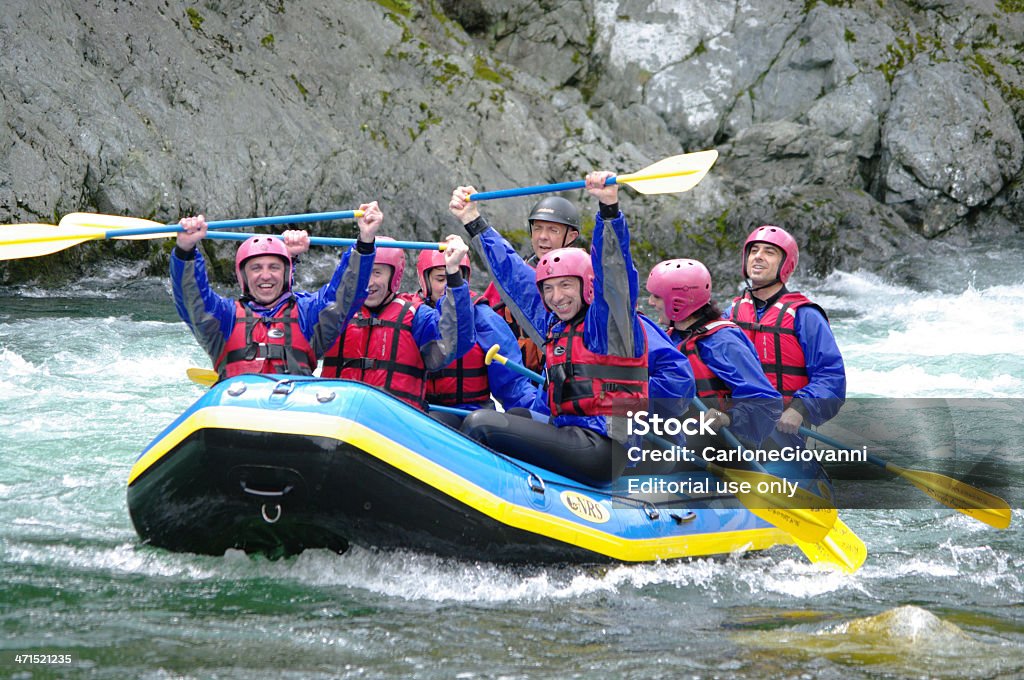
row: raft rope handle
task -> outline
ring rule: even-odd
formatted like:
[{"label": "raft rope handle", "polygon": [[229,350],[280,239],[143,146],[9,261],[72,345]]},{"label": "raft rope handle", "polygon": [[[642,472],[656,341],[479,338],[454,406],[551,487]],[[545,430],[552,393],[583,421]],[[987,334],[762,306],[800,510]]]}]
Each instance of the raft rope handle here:
[{"label": "raft rope handle", "polygon": [[263,504],[261,507],[261,515],[264,521],[269,524],[273,524],[280,520],[282,513],[282,509],[280,504],[275,504],[276,514],[272,520],[267,513],[267,505]]}]

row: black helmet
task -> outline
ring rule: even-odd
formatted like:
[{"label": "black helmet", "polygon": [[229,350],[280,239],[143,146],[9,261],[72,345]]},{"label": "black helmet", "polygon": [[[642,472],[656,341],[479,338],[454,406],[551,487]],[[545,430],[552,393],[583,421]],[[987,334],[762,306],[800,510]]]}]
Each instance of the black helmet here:
[{"label": "black helmet", "polygon": [[544,198],[534,205],[528,218],[530,225],[535,220],[541,220],[563,224],[576,231],[580,231],[578,209],[570,201],[558,196],[550,196]]}]

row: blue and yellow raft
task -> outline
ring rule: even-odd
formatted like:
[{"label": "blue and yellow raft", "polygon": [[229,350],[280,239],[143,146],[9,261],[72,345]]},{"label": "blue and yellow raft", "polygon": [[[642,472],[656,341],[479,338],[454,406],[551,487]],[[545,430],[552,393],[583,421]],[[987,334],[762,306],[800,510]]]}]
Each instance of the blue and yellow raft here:
[{"label": "blue and yellow raft", "polygon": [[[352,544],[383,549],[403,548],[457,558],[498,562],[547,563],[641,562],[730,553],[792,543],[791,536],[755,517],[732,496],[709,494],[687,498],[628,493],[631,476],[624,476],[612,487],[594,488],[496,453],[375,388],[345,380],[246,375],[216,384],[154,439],[135,462],[128,481],[128,507],[137,532],[146,543],[175,551],[222,555],[228,548],[279,557],[317,548],[344,551]],[[829,482],[823,469],[816,483]]]}]

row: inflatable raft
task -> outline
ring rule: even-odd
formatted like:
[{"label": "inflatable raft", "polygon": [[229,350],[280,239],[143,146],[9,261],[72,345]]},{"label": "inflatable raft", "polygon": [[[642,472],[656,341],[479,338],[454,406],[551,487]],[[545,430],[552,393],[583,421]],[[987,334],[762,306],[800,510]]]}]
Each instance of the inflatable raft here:
[{"label": "inflatable raft", "polygon": [[[756,550],[794,542],[788,534],[755,517],[732,496],[716,493],[713,478],[706,478],[708,491],[687,496],[659,493],[652,481],[664,489],[669,478],[626,475],[613,486],[597,489],[496,453],[379,390],[352,381],[249,374],[216,384],[154,439],[132,467],[127,490],[128,507],[137,532],[145,543],[175,551],[220,555],[230,548],[277,558],[316,548],[344,551],[352,544],[374,548],[400,548],[471,560],[534,563],[640,562]],[[829,485],[827,475],[821,469],[810,485]],[[704,472],[681,474],[693,484]]]}]

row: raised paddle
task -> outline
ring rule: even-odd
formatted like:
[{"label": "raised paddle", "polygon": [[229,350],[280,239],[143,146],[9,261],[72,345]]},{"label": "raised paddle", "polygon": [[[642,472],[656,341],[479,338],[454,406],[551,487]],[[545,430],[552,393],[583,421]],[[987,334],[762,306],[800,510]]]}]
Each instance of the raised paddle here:
[{"label": "raised paddle", "polygon": [[[74,228],[103,228],[88,223],[97,221],[95,217],[114,218],[107,220],[111,226],[116,225],[137,230],[149,227],[165,227],[159,223],[144,219],[113,216],[100,216],[84,213],[72,213],[61,220],[61,224]],[[447,244],[430,242],[396,241],[381,240],[376,242],[376,246],[414,250],[445,250]],[[317,237],[310,237],[310,245],[337,247],[353,246],[358,240],[351,238]],[[216,240],[225,240],[244,241],[253,236],[248,233],[213,232],[207,234],[205,238]],[[142,238],[153,238],[159,236],[174,236],[177,232],[169,232],[165,234],[138,236],[131,235],[117,238],[135,239]],[[356,210],[356,217],[361,216],[361,211]],[[284,238],[280,235],[270,235],[276,238]]]},{"label": "raised paddle", "polygon": [[[171,236],[183,230],[178,224],[163,225],[147,220],[140,220],[130,223],[138,226],[110,228],[112,222],[123,225],[125,220],[138,219],[83,213],[73,213],[63,218],[59,226],[36,224],[0,226],[0,260],[20,259],[51,254],[87,241],[132,238],[158,238]],[[353,210],[219,221],[207,223],[209,229],[223,229],[348,219],[361,216],[361,211]]]},{"label": "raised paddle", "polygon": [[[801,488],[794,489],[792,497],[772,492],[772,490],[786,488],[783,480],[766,472],[726,468],[705,460],[699,456],[693,456],[693,463],[714,475],[731,483],[733,495],[751,512],[762,519],[790,533],[794,538],[813,543],[824,539],[837,519],[836,509],[825,499]],[[539,374],[499,354],[500,346],[494,345],[485,353],[485,365],[496,361],[541,385],[545,379]],[[654,442],[663,447],[671,447],[672,443],[659,437],[652,437]],[[702,411],[707,409],[696,397],[694,402]],[[733,438],[730,445],[739,446],[739,442]]]},{"label": "raised paddle", "polygon": [[[934,472],[904,468],[869,454],[867,458],[869,462],[905,479],[934,499],[947,506],[986,524],[999,529],[1005,529],[1009,526],[1012,514],[1008,503],[999,497],[947,476]],[[816,439],[839,449],[849,449],[840,442],[828,436],[802,426],[799,431],[805,436]]]},{"label": "raised paddle", "polygon": [[[121,238],[135,235],[156,234],[173,235],[183,230],[178,223],[162,225],[153,221],[121,216],[87,213],[70,213],[61,219],[59,226],[66,227],[98,227],[120,231],[125,229],[125,233],[111,235],[107,238]],[[353,219],[362,217],[363,211],[353,210],[306,213],[211,221],[207,223],[208,230],[218,230],[280,225],[301,224],[328,221]],[[144,232],[128,233],[137,229],[148,230]]]},{"label": "raised paddle", "polygon": [[[708,172],[717,159],[718,151],[713,149],[704,151],[682,154],[663,159],[636,172],[611,177],[606,180],[605,185],[615,184],[626,185],[643,194],[678,193],[688,191],[698,184]],[[469,196],[469,200],[478,201],[545,193],[553,193],[583,188],[587,185],[584,180],[566,182],[475,193]]]}]

